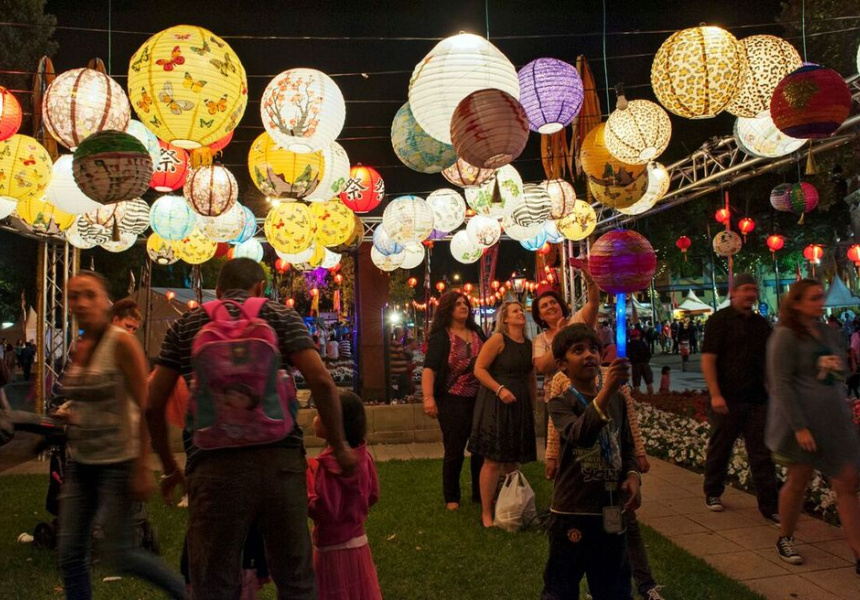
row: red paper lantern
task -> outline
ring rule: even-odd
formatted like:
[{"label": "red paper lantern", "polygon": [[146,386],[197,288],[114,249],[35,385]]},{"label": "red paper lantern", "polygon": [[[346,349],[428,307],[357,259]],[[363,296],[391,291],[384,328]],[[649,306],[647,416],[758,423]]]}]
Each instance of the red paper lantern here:
[{"label": "red paper lantern", "polygon": [[680,236],[676,241],[675,246],[681,251],[685,261],[685,263],[687,259],[686,254],[687,250],[691,247],[692,243],[689,237],[685,236]]},{"label": "red paper lantern", "polygon": [[159,139],[159,144],[161,153],[160,160],[155,164],[150,186],[160,192],[169,192],[180,188],[184,186],[188,172],[189,155],[186,150],[170,145]]},{"label": "red paper lantern", "polygon": [[771,252],[774,253],[779,250],[783,249],[785,241],[784,237],[778,234],[773,234],[767,237],[766,243]]},{"label": "red paper lantern", "polygon": [[549,253],[551,251],[552,247],[550,243],[546,242],[535,252],[540,255],[545,255]]},{"label": "red paper lantern", "polygon": [[470,94],[460,101],[451,119],[450,127],[452,143],[458,157],[470,164],[479,168],[496,169],[510,163],[522,153],[528,140],[529,126],[528,119],[522,106],[514,97],[498,89],[481,89]]},{"label": "red paper lantern", "polygon": [[192,310],[199,306],[198,302],[194,300],[189,300],[187,303],[188,309]]},{"label": "red paper lantern", "polygon": [[856,265],[854,266],[860,267],[860,244],[854,244],[847,250],[847,255],[848,259],[852,261]]},{"label": "red paper lantern", "polygon": [[721,208],[716,211],[714,219],[721,224],[725,224],[730,218],[730,211],[725,208]]},{"label": "red paper lantern", "polygon": [[444,282],[440,281],[435,286],[438,292],[441,293],[445,290],[446,286]]},{"label": "red paper lantern", "polygon": [[418,282],[417,278],[413,277],[410,277],[407,282],[410,288],[414,288],[416,287]]},{"label": "red paper lantern", "polygon": [[775,125],[782,133],[795,138],[809,139],[830,137],[838,129],[849,115],[852,99],[851,92],[840,73],[816,64],[807,64],[789,74],[780,81],[773,94],[770,105],[770,114]]},{"label": "red paper lantern", "polygon": [[0,87],[0,141],[5,140],[17,133],[21,125],[23,115],[21,106],[14,95],[4,87]]},{"label": "red paper lantern", "polygon": [[599,238],[592,246],[588,256],[589,269],[594,280],[602,290],[611,293],[631,293],[647,287],[656,270],[657,262],[655,253],[649,241],[639,233],[621,229],[608,232]]},{"label": "red paper lantern", "polygon": [[816,262],[820,260],[823,256],[824,251],[822,246],[818,244],[809,244],[803,251],[803,255],[805,259],[811,262]]},{"label": "red paper lantern", "polygon": [[209,148],[212,153],[215,153],[220,151],[229,144],[232,140],[235,130],[231,130],[227,135],[212,144],[209,145]]},{"label": "red paper lantern", "polygon": [[463,290],[468,294],[470,294],[471,293],[473,289],[473,285],[470,283],[466,283],[465,285],[464,283]]},{"label": "red paper lantern", "polygon": [[294,308],[295,304],[295,300],[292,298],[288,298],[286,301],[286,305],[290,308]]},{"label": "red paper lantern", "polygon": [[223,257],[228,254],[231,246],[227,243],[220,242],[216,248],[215,257]]},{"label": "red paper lantern", "polygon": [[343,283],[343,279],[344,279],[342,274],[339,273],[334,276],[334,280],[337,285],[341,285]]},{"label": "red paper lantern", "polygon": [[310,291],[310,295],[313,297],[315,297],[319,296],[319,292],[320,293],[318,288],[312,288]]},{"label": "red paper lantern", "polygon": [[745,235],[751,232],[755,229],[755,223],[753,219],[748,217],[739,220],[738,227],[741,233]]},{"label": "red paper lantern", "polygon": [[290,267],[290,263],[282,258],[278,258],[275,262],[275,267],[278,272],[283,273],[288,271]]},{"label": "red paper lantern", "polygon": [[168,301],[172,301],[175,297],[175,292],[168,290],[165,294],[165,296]]},{"label": "red paper lantern", "polygon": [[491,283],[491,288],[494,290],[498,290],[501,285],[499,281],[495,280],[494,279]]},{"label": "red paper lantern", "polygon": [[385,188],[383,179],[375,169],[358,165],[351,169],[349,179],[344,190],[340,195],[342,202],[355,213],[366,213],[375,209],[383,201]]}]

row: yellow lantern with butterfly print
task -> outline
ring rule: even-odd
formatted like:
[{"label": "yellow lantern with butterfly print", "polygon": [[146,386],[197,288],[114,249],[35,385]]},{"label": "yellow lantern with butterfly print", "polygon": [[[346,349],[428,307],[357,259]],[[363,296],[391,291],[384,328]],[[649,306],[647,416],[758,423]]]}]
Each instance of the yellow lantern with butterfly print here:
[{"label": "yellow lantern with butterfly print", "polygon": [[309,204],[311,212],[316,219],[316,240],[321,246],[332,247],[345,243],[352,235],[356,226],[355,214],[338,198],[328,201]]},{"label": "yellow lantern with butterfly print", "polygon": [[232,48],[223,40],[208,30],[197,26],[181,25],[161,31],[150,38],[131,56],[128,81],[129,98],[139,119],[161,139],[170,144],[185,149],[194,149],[217,142],[236,128],[247,106],[247,78],[244,68]]},{"label": "yellow lantern with butterfly print", "polygon": [[282,148],[267,132],[263,132],[253,143],[248,155],[248,164],[252,182],[265,195],[272,198],[281,198],[300,199],[315,191],[324,177],[325,163],[323,152],[298,153]]},{"label": "yellow lantern with butterfly print", "polygon": [[46,149],[34,138],[20,134],[16,134],[0,143],[0,198],[16,202],[30,198],[41,199],[52,177],[53,162]]},{"label": "yellow lantern with butterfly print", "polygon": [[307,205],[297,202],[282,202],[269,212],[264,223],[264,232],[267,240],[278,252],[293,254],[301,252],[307,249],[313,241],[316,229],[316,219]]}]

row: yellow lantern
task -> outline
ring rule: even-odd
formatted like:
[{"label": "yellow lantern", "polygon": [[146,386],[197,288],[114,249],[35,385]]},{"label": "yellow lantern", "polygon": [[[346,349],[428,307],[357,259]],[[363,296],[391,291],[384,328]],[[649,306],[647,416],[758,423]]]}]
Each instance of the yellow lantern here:
[{"label": "yellow lantern", "polygon": [[769,35],[755,35],[743,39],[739,42],[748,62],[749,67],[744,78],[740,79],[737,93],[726,109],[730,113],[736,116],[750,118],[769,116],[771,98],[777,86],[784,77],[802,66],[803,62],[799,53],[790,43],[778,37]]},{"label": "yellow lantern", "polygon": [[43,199],[30,197],[18,202],[16,209],[18,216],[37,233],[48,235],[56,235],[70,227],[78,217],[62,211]]},{"label": "yellow lantern", "polygon": [[323,152],[297,153],[280,147],[268,132],[263,132],[252,144],[248,157],[248,163],[251,179],[259,190],[268,197],[278,198],[283,197],[299,199],[311,194],[318,187],[324,176],[325,163]]},{"label": "yellow lantern", "polygon": [[618,210],[630,207],[643,198],[648,188],[648,175],[644,172],[632,182],[625,186],[618,186],[606,185],[599,182],[593,181],[588,182],[589,189],[596,200],[601,203],[611,208]]},{"label": "yellow lantern", "polygon": [[326,202],[315,202],[310,205],[310,210],[316,220],[317,225],[316,234],[316,239],[320,246],[327,247],[335,246],[347,242],[353,234],[356,224],[355,214],[338,199],[334,199]]},{"label": "yellow lantern", "polygon": [[265,236],[276,251],[292,254],[298,253],[308,248],[313,241],[316,228],[316,220],[308,207],[302,203],[292,202],[285,202],[276,206],[268,213],[264,225]]},{"label": "yellow lantern", "polygon": [[152,233],[147,240],[146,247],[147,253],[151,261],[155,264],[163,266],[174,264],[180,259],[176,248],[177,242],[166,240],[156,233]]},{"label": "yellow lantern", "polygon": [[194,265],[201,264],[214,257],[217,250],[217,242],[212,241],[203,234],[195,227],[191,234],[180,241],[174,242],[174,249],[181,260],[189,264]]},{"label": "yellow lantern", "polygon": [[53,164],[50,156],[43,146],[33,138],[25,135],[17,134],[0,143],[0,197],[13,201],[17,201],[29,198],[41,199],[51,179]]},{"label": "yellow lantern", "polygon": [[579,241],[585,239],[595,230],[597,223],[597,216],[593,208],[587,202],[580,200],[576,200],[572,211],[566,216],[559,220],[555,221],[559,232],[566,238],[573,241]]},{"label": "yellow lantern", "polygon": [[647,170],[647,180],[648,182],[646,192],[637,202],[629,206],[616,206],[616,210],[627,215],[637,215],[642,214],[653,208],[656,204],[668,191],[671,184],[671,180],[670,175],[666,167],[657,162],[648,163]]},{"label": "yellow lantern", "polygon": [[162,140],[179,148],[192,149],[218,142],[236,128],[247,106],[247,78],[244,68],[232,48],[222,39],[205,29],[197,26],[179,25],[162,31],[149,38],[131,57],[128,74],[129,98],[139,119]]},{"label": "yellow lantern", "polygon": [[630,206],[643,196],[647,188],[647,177],[645,165],[632,165],[621,162],[610,154],[607,148],[604,134],[605,123],[593,129],[584,140],[581,153],[582,166],[587,175],[589,189],[598,201],[613,208]]}]

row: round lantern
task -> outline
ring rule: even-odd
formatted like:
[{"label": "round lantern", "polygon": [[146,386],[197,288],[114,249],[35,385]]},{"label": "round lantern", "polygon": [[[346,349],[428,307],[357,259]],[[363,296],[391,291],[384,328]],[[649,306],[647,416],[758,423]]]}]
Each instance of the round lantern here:
[{"label": "round lantern", "polygon": [[574,203],[576,200],[576,195],[574,187],[566,181],[561,179],[543,180],[539,185],[547,191],[550,197],[551,203],[550,219],[560,219],[568,215],[573,209]]},{"label": "round lantern", "polygon": [[472,92],[485,89],[500,89],[518,100],[520,91],[516,70],[511,62],[488,40],[473,34],[460,34],[445,39],[437,44],[415,68],[410,81],[408,98],[411,109],[418,123],[427,134],[445,143],[451,143],[450,126],[453,114],[459,103]]},{"label": "round lantern", "polygon": [[338,253],[332,251],[327,248],[324,248],[324,255],[319,267],[325,269],[333,269],[339,265],[340,265],[342,259],[342,255]]},{"label": "round lantern", "polygon": [[778,211],[785,212],[790,212],[802,216],[806,213],[810,212],[816,208],[818,204],[819,198],[816,188],[811,184],[804,182],[793,184],[780,184],[773,189],[770,196],[771,205]]},{"label": "round lantern", "polygon": [[385,187],[383,179],[375,169],[359,165],[350,169],[350,176],[340,197],[344,204],[354,212],[360,214],[372,211],[381,203],[384,197]]},{"label": "round lantern", "polygon": [[69,154],[59,157],[53,166],[51,181],[45,192],[46,199],[60,209],[70,214],[81,214],[98,209],[102,205],[91,199],[81,191],[74,179],[73,170],[73,156]]},{"label": "round lantern", "polygon": [[563,61],[552,58],[538,58],[525,65],[518,73],[520,89],[520,100],[528,118],[531,130],[543,134],[556,133],[571,123],[581,110],[584,98],[584,87],[580,76],[575,67]]},{"label": "round lantern", "polygon": [[849,115],[852,102],[851,91],[841,75],[836,71],[814,64],[807,64],[795,70],[782,79],[776,87],[770,102],[770,113],[776,127],[784,134],[796,138],[814,139],[828,137],[835,133]]},{"label": "round lantern", "polygon": [[453,147],[434,138],[426,133],[418,124],[407,102],[397,112],[392,123],[391,132],[391,140],[394,151],[398,158],[409,168],[421,173],[437,173],[453,165],[457,160],[457,155]]},{"label": "round lantern", "polygon": [[317,188],[323,176],[325,165],[322,151],[302,154],[285,149],[265,131],[252,144],[248,157],[248,163],[251,179],[259,190],[268,197],[277,198],[285,197],[295,199],[303,198]]},{"label": "round lantern", "polygon": [[740,82],[744,81],[747,68],[746,56],[741,45],[732,34],[718,27],[702,26],[675,32],[661,45],[653,60],[651,72],[651,86],[658,100],[669,111],[684,118],[711,118],[724,110],[735,96]]},{"label": "round lantern", "polygon": [[417,196],[407,195],[395,198],[385,208],[382,219],[382,226],[393,241],[403,244],[422,241],[428,237],[434,228],[434,218],[432,210],[423,199]]},{"label": "round lantern", "polygon": [[[69,228],[64,232],[64,236],[67,242],[74,247],[83,250],[90,249],[98,245],[98,240],[88,234],[88,226],[83,216],[78,216]],[[108,238],[104,238],[100,241],[107,241]]]},{"label": "round lantern", "polygon": [[20,219],[29,226],[34,232],[45,235],[57,235],[72,225],[77,216],[66,213],[43,199],[30,197],[19,201],[15,210]]},{"label": "round lantern", "polygon": [[294,152],[305,153],[321,150],[336,139],[343,127],[345,116],[345,103],[339,87],[328,75],[313,69],[297,68],[285,71],[273,78],[264,91],[261,102],[261,116],[265,130],[283,147]]},{"label": "round lantern", "polygon": [[182,191],[191,208],[199,215],[206,217],[216,217],[222,214],[234,205],[238,197],[238,185],[234,176],[228,169],[219,165],[210,165],[196,168],[189,173]]},{"label": "round lantern", "polygon": [[404,257],[400,267],[405,270],[409,270],[417,267],[423,264],[425,256],[425,247],[420,243],[411,243],[405,245],[401,253],[402,253]]},{"label": "round lantern", "polygon": [[197,225],[203,234],[214,241],[223,243],[233,241],[243,232],[246,221],[246,213],[245,208],[236,201],[233,206],[217,217],[199,217]]},{"label": "round lantern", "polygon": [[755,229],[755,223],[753,219],[748,217],[743,217],[738,223],[738,228],[744,238]]},{"label": "round lantern", "polygon": [[464,221],[466,212],[466,205],[462,196],[454,190],[447,188],[444,188],[433,191],[428,197],[426,201],[427,205],[431,208],[434,216],[434,228],[443,231],[452,231],[459,227]]},{"label": "round lantern", "polygon": [[860,244],[854,244],[848,248],[847,255],[848,259],[853,262],[856,267],[860,268]]},{"label": "round lantern", "polygon": [[276,250],[276,254],[282,259],[290,264],[307,263],[317,253],[317,249],[316,245],[312,243],[308,248],[298,253],[283,253]]},{"label": "round lantern", "polygon": [[628,206],[617,206],[615,207],[618,212],[628,215],[639,215],[644,213],[653,208],[656,204],[668,191],[671,184],[671,179],[667,169],[660,163],[656,162],[652,162],[647,165],[647,187],[644,195],[632,205]]},{"label": "round lantern", "polygon": [[523,201],[523,181],[516,169],[511,165],[506,165],[496,171],[493,176],[478,187],[468,187],[465,191],[466,200],[469,206],[479,215],[497,218],[504,216],[506,209],[509,213],[515,206]]},{"label": "round lantern", "polygon": [[309,201],[326,201],[338,197],[345,188],[350,176],[350,165],[348,155],[339,143],[333,142],[322,151],[324,168],[323,176],[318,186],[305,197]]},{"label": "round lantern", "polygon": [[515,204],[511,210],[505,212],[510,214],[512,222],[523,227],[528,227],[539,224],[541,225],[551,216],[552,200],[549,194],[545,188],[537,184],[524,184],[523,189],[523,197],[522,201]]},{"label": "round lantern", "polygon": [[579,241],[588,237],[595,230],[597,223],[597,216],[591,205],[586,202],[581,200],[576,200],[574,206],[574,210],[568,215],[562,219],[555,221],[559,231],[566,238],[573,241]]},{"label": "round lantern", "polygon": [[41,199],[45,192],[51,179],[53,163],[50,156],[43,146],[33,138],[25,135],[15,134],[0,144],[0,197],[16,201],[31,198]]},{"label": "round lantern", "polygon": [[714,217],[717,222],[721,224],[725,224],[730,218],[730,211],[725,208],[719,208],[715,213]]},{"label": "round lantern", "polygon": [[748,69],[740,80],[737,92],[725,110],[738,117],[755,118],[769,114],[770,101],[776,87],[785,76],[802,66],[802,60],[798,52],[789,42],[771,35],[755,35],[740,40],[739,43],[748,63]]},{"label": "round lantern", "polygon": [[785,240],[783,236],[778,234],[773,234],[767,237],[766,243],[771,252],[774,253],[784,247]]},{"label": "round lantern", "polygon": [[221,151],[232,141],[235,130],[232,130],[225,136],[219,140],[214,143],[208,145],[209,151],[214,154]]},{"label": "round lantern", "polygon": [[459,103],[451,119],[451,135],[452,143],[458,157],[479,168],[499,168],[514,161],[523,151],[527,142],[529,130],[526,114],[519,102],[512,96],[498,89],[484,89],[471,93]]},{"label": "round lantern", "polygon": [[588,259],[589,270],[595,282],[604,291],[615,294],[635,292],[648,286],[656,270],[657,262],[655,253],[649,241],[643,236],[633,231],[620,229],[608,232],[596,240],[589,250]]},{"label": "round lantern", "polygon": [[788,155],[797,150],[805,144],[807,140],[794,138],[783,134],[774,124],[769,112],[765,112],[761,117],[749,118],[740,117],[736,120],[734,128],[734,136],[740,149],[747,154],[755,157],[774,158]]},{"label": "round lantern", "polygon": [[738,253],[742,247],[742,241],[739,235],[732,231],[727,231],[718,232],[713,241],[713,247],[714,251],[718,256],[727,257]]},{"label": "round lantern", "polygon": [[538,223],[525,227],[513,223],[511,216],[506,214],[501,221],[502,227],[507,237],[517,241],[523,241],[534,237],[540,234],[544,229],[545,223]]},{"label": "round lantern", "polygon": [[357,251],[363,241],[364,235],[364,225],[361,220],[357,215],[354,215],[354,223],[353,232],[347,240],[343,243],[332,247],[331,250],[340,254],[347,253],[351,253]]},{"label": "round lantern", "polygon": [[101,247],[106,250],[113,253],[121,253],[133,247],[137,241],[137,235],[127,232],[121,232],[119,240],[111,240],[102,244]]},{"label": "round lantern", "polygon": [[6,198],[0,197],[0,220],[5,219],[11,215],[14,212],[17,205],[17,202]]},{"label": "round lantern", "polygon": [[155,233],[152,233],[147,240],[146,247],[147,253],[151,261],[156,265],[165,266],[173,264],[179,260],[179,256],[175,249],[175,242],[165,240]]},{"label": "round lantern", "polygon": [[149,38],[131,57],[128,74],[128,88],[131,101],[138,118],[162,140],[179,148],[192,149],[216,143],[237,127],[247,107],[247,79],[244,68],[233,49],[222,39],[205,29],[197,26],[179,25],[162,31]]},{"label": "round lantern", "polygon": [[228,241],[235,244],[241,243],[250,239],[257,233],[257,223],[256,216],[251,209],[246,206],[243,208],[245,215],[245,222],[244,227],[238,237]]},{"label": "round lantern", "polygon": [[356,225],[356,220],[353,212],[346,207],[338,198],[323,202],[310,203],[310,210],[316,220],[317,225],[316,234],[316,239],[319,244],[327,247],[336,246],[349,240],[353,233]]},{"label": "round lantern", "polygon": [[455,260],[464,264],[469,264],[477,262],[481,257],[483,253],[483,248],[475,243],[475,241],[469,235],[466,230],[461,230],[454,235],[450,244],[450,251]]},{"label": "round lantern", "polygon": [[161,159],[161,145],[156,135],[139,121],[134,119],[130,119],[125,132],[133,136],[144,145],[151,157],[154,169]]},{"label": "round lantern", "polygon": [[565,239],[564,235],[558,229],[557,221],[553,220],[549,220],[543,225],[543,229],[546,235],[546,241],[551,244],[557,244],[563,242]]},{"label": "round lantern", "polygon": [[120,231],[139,235],[146,231],[150,224],[150,208],[147,202],[142,199],[138,198],[133,200],[124,202],[123,214],[118,224]]},{"label": "round lantern", "polygon": [[610,154],[619,161],[629,164],[646,164],[656,158],[664,152],[671,138],[672,126],[667,113],[658,105],[647,100],[633,100],[627,103],[626,108],[618,108],[610,114],[604,128],[604,142]]},{"label": "round lantern", "polygon": [[169,192],[180,188],[184,186],[189,170],[189,156],[187,151],[182,148],[171,146],[159,139],[159,148],[160,158],[154,165],[154,171],[149,185],[157,191],[162,192]]},{"label": "round lantern", "polygon": [[17,133],[21,125],[23,112],[20,104],[12,93],[4,87],[0,86],[0,141],[5,140]]},{"label": "round lantern", "polygon": [[391,239],[382,225],[378,225],[373,231],[372,242],[377,251],[383,255],[395,254],[401,252],[404,246]]},{"label": "round lantern", "polygon": [[547,237],[546,232],[542,229],[535,237],[520,241],[521,246],[527,250],[535,252],[541,249],[547,242]]},{"label": "round lantern", "polygon": [[130,117],[130,108],[128,98],[120,85],[110,77],[94,69],[80,68],[67,71],[56,77],[47,89],[42,99],[42,112],[45,128],[52,137],[71,150],[75,150],[83,140],[95,133],[106,130],[125,131]]},{"label": "round lantern", "polygon": [[214,257],[217,250],[218,244],[207,238],[195,227],[189,235],[174,244],[174,247],[180,259],[188,264],[195,265],[201,264],[209,260]]},{"label": "round lantern", "polygon": [[276,250],[288,253],[296,253],[307,249],[313,241],[316,228],[316,221],[310,210],[306,205],[299,203],[282,203],[269,211],[264,224],[265,237]]},{"label": "round lantern", "polygon": [[100,231],[100,235],[119,241],[119,223],[124,218],[126,210],[126,202],[121,202],[108,205],[100,205],[96,210],[83,214],[84,218],[96,231]]},{"label": "round lantern", "polygon": [[371,260],[380,270],[388,272],[393,271],[401,266],[405,258],[404,253],[398,253],[387,255],[381,254],[374,246],[370,251]]},{"label": "round lantern", "polygon": [[233,253],[233,258],[248,258],[256,262],[262,261],[264,254],[264,250],[262,244],[255,239],[251,239],[236,246]]},{"label": "round lantern", "polygon": [[144,145],[130,134],[109,130],[95,133],[80,143],[74,153],[73,166],[74,179],[78,186],[87,196],[96,201],[105,204],[133,199],[142,195],[146,192],[153,173],[152,160]]},{"label": "round lantern", "polygon": [[485,248],[493,245],[500,239],[501,233],[501,226],[498,220],[480,215],[477,215],[469,220],[466,227],[466,231],[472,241],[478,246]]},{"label": "round lantern", "polygon": [[676,247],[681,251],[684,257],[685,263],[687,259],[686,253],[691,246],[692,242],[689,237],[685,236],[680,236],[675,243]]},{"label": "round lantern", "polygon": [[810,244],[804,248],[803,255],[805,259],[812,263],[818,263],[821,259],[823,257],[824,251],[822,246],[818,244]]},{"label": "round lantern", "polygon": [[624,208],[630,206],[643,196],[647,188],[647,173],[644,165],[630,165],[622,162],[613,157],[606,148],[605,137],[605,122],[591,130],[583,142],[581,153],[582,167],[586,174],[590,190],[595,196],[597,200],[613,208]]},{"label": "round lantern", "polygon": [[166,195],[155,200],[150,211],[150,224],[154,232],[158,234],[164,239],[173,241],[185,239],[195,228],[197,217],[183,197],[174,195]]},{"label": "round lantern", "polygon": [[492,177],[495,171],[492,169],[485,169],[476,167],[463,160],[458,158],[455,163],[441,172],[444,178],[452,184],[461,187],[477,186],[480,185]]}]

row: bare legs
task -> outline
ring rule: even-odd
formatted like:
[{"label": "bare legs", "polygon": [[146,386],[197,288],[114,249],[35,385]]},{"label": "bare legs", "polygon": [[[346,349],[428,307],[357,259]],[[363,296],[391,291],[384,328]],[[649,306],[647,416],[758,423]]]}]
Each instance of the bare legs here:
[{"label": "bare legs", "polygon": [[480,475],[480,485],[482,512],[482,523],[484,527],[493,527],[493,509],[495,498],[496,490],[498,486],[499,477],[501,473],[507,474],[516,469],[516,463],[502,463],[490,460],[485,458]]},{"label": "bare legs", "polygon": [[808,464],[795,464],[787,467],[787,478],[779,493],[780,537],[792,537],[805,499],[805,493],[813,472],[812,466]]}]

